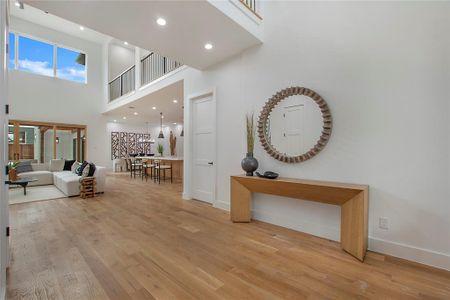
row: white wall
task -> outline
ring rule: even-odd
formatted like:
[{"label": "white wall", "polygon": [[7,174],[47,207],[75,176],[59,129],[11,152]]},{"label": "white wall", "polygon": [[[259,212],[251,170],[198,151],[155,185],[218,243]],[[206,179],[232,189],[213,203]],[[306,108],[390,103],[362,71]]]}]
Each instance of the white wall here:
[{"label": "white wall", "polygon": [[[327,146],[317,157],[300,164],[284,164],[273,159],[256,143],[255,157],[259,160],[261,170],[272,170],[286,177],[304,178],[366,184],[370,185],[369,232],[371,249],[445,268],[450,269],[450,183],[449,87],[450,78],[449,57],[450,3],[400,2],[286,2],[272,1],[266,3],[264,45],[247,50],[242,54],[205,72],[190,70],[184,79],[186,99],[191,94],[213,87],[217,89],[218,170],[217,207],[229,208],[229,175],[242,173],[240,162],[245,153],[245,113],[251,111],[258,113],[268,98],[280,89],[292,86],[303,86],[315,90],[328,102],[333,116],[333,133]],[[329,205],[270,196],[256,195],[254,203],[254,218],[337,240],[339,239],[340,209]],[[380,216],[388,218],[390,230],[382,230],[377,227]],[[189,190],[189,174],[185,174],[185,192]],[[189,103],[185,100],[185,120],[188,120]]]},{"label": "white wall", "polygon": [[87,159],[98,165],[110,165],[110,158],[108,144],[108,137],[105,133],[106,127],[106,118],[100,114],[105,104],[104,87],[106,81],[102,66],[102,45],[84,40],[16,18],[12,18],[10,29],[84,51],[87,55],[87,84],[80,83],[13,70],[9,71],[9,81],[11,110],[10,119],[56,122],[87,125]]},{"label": "white wall", "polygon": [[130,48],[124,47],[113,43],[109,45],[108,63],[109,67],[109,78],[108,82],[109,82],[130,67],[135,64],[135,50]]}]

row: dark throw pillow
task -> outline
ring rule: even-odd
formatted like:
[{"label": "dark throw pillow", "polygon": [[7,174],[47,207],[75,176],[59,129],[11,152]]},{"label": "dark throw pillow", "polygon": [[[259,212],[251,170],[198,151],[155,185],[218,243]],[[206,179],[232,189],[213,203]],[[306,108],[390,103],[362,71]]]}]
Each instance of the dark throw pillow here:
[{"label": "dark throw pillow", "polygon": [[83,171],[85,167],[89,164],[87,161],[84,161],[80,167],[79,166],[76,172],[76,173],[78,176],[82,176]]},{"label": "dark throw pillow", "polygon": [[31,160],[27,160],[29,161],[22,161],[16,166],[16,170],[17,174],[26,172],[30,172],[33,171],[31,163]]},{"label": "dark throw pillow", "polygon": [[76,160],[65,160],[65,162],[63,170],[66,171],[71,171],[71,168],[75,161]]},{"label": "dark throw pillow", "polygon": [[92,177],[94,175],[96,168],[95,164],[93,163],[89,163],[90,168],[89,169],[88,177]]}]

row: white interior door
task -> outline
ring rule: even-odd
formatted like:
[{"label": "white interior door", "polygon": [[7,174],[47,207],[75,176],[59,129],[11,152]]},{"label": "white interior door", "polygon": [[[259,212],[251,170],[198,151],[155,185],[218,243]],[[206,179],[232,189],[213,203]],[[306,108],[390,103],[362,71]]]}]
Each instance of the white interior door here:
[{"label": "white interior door", "polygon": [[193,143],[192,150],[192,198],[211,203],[215,202],[215,168],[214,164],[215,152],[215,124],[216,116],[213,95],[212,93],[195,98],[192,102],[192,139]]},{"label": "white interior door", "polygon": [[284,133],[285,145],[284,149],[286,149],[288,155],[297,155],[300,153],[304,153],[303,133],[304,109],[304,105],[302,104],[300,105],[296,105],[285,107],[284,118],[285,122],[284,126],[285,128]]}]

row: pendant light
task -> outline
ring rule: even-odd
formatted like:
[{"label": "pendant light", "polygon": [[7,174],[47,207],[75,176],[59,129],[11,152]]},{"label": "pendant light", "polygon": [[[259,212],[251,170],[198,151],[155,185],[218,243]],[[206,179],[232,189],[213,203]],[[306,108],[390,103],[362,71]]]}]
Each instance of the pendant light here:
[{"label": "pendant light", "polygon": [[164,138],[163,129],[162,121],[163,117],[163,113],[161,111],[160,114],[160,132],[158,136],[158,138],[162,139]]}]

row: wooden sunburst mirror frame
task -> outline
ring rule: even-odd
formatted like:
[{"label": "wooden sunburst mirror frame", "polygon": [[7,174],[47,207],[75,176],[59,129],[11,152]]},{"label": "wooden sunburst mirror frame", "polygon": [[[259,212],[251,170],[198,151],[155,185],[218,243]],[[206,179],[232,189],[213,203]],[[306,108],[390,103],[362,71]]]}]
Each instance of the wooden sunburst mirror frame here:
[{"label": "wooden sunburst mirror frame", "polygon": [[[261,143],[266,152],[276,159],[283,162],[290,163],[298,163],[310,159],[319,153],[326,145],[331,135],[332,129],[332,118],[330,110],[325,100],[316,92],[310,89],[302,87],[289,87],[278,92],[269,99],[264,106],[260,114],[258,122],[258,134]],[[321,136],[315,145],[306,153],[296,156],[289,156],[280,152],[272,145],[268,141],[266,134],[266,125],[270,114],[277,104],[286,98],[294,95],[302,95],[310,97],[319,107],[321,111],[323,120],[323,124]]]}]

